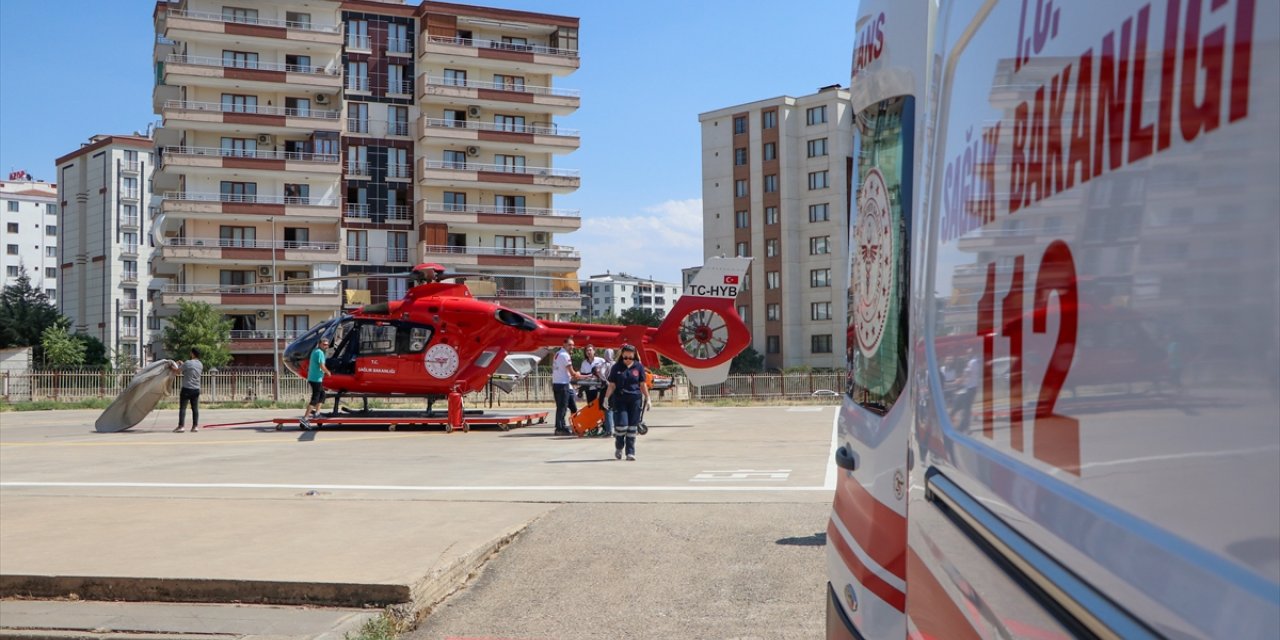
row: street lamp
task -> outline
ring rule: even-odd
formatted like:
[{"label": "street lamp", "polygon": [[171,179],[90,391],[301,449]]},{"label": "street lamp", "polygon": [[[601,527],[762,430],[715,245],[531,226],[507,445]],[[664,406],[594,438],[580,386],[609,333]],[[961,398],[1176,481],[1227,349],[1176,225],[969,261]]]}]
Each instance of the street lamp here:
[{"label": "street lamp", "polygon": [[[273,284],[272,288],[273,328],[272,334],[274,375],[273,380],[273,401],[278,403],[280,399],[279,395],[280,387],[279,317],[278,308],[278,284]],[[271,215],[268,219],[271,223],[271,240],[272,280],[277,280],[277,265],[276,234],[275,217]]]}]

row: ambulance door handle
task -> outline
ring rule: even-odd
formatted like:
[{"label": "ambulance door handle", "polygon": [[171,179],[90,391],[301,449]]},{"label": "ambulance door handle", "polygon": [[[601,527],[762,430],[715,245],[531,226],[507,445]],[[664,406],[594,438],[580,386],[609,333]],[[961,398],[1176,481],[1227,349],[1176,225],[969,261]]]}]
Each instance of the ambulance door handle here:
[{"label": "ambulance door handle", "polygon": [[857,459],[847,445],[843,445],[838,447],[834,455],[836,464],[841,468],[851,471],[855,471],[857,467]]}]

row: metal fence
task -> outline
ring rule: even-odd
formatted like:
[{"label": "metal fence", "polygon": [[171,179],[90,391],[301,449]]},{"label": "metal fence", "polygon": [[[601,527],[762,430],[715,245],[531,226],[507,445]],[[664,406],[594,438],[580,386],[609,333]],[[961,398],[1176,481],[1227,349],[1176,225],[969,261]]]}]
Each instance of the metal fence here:
[{"label": "metal fence", "polygon": [[[675,386],[655,395],[655,401],[710,401],[726,399],[758,401],[807,400],[837,402],[844,383],[844,373],[778,374],[732,375],[722,384],[695,388],[682,376],[677,376]],[[96,370],[33,370],[0,372],[0,400],[7,402],[42,401],[73,401],[114,398],[132,381],[133,373]],[[203,374],[201,399],[205,402],[248,402],[273,399],[273,371],[269,369],[228,369]],[[498,406],[503,404],[554,403],[550,375],[534,374],[519,382],[510,393],[493,388],[470,394],[464,399],[468,404]],[[292,375],[283,375],[279,382],[281,403],[300,403],[308,399],[309,390],[305,381]],[[405,403],[421,403],[420,399],[404,399]]]}]

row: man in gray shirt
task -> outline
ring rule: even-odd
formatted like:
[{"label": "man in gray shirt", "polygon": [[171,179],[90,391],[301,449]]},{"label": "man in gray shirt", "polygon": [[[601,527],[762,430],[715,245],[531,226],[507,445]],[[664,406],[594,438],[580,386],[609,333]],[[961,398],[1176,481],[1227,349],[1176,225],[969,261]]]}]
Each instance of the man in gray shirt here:
[{"label": "man in gray shirt", "polygon": [[198,410],[200,391],[200,379],[203,372],[203,363],[199,360],[200,354],[198,349],[194,347],[190,351],[190,360],[176,362],[173,370],[179,374],[181,381],[180,398],[180,409],[177,428],[173,432],[182,432],[184,428],[184,423],[186,408],[189,402],[191,408],[192,424],[191,432],[198,431]]}]

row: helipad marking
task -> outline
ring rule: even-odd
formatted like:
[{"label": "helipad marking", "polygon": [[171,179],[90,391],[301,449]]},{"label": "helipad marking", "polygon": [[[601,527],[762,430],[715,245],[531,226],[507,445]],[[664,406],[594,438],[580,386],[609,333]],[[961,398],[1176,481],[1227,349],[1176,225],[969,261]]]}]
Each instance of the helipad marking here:
[{"label": "helipad marking", "polygon": [[786,410],[788,412],[803,412],[807,413],[812,412],[818,412],[822,411],[826,407],[791,407]]},{"label": "helipad marking", "polygon": [[438,492],[461,491],[509,491],[513,492],[577,490],[582,491],[697,492],[731,492],[735,491],[758,492],[784,492],[829,491],[825,487],[813,486],[607,486],[539,485],[485,486],[381,485],[288,484],[244,483],[156,483],[134,482],[31,482],[11,481],[0,483],[0,488],[83,488],[186,489],[281,489],[298,490]]},{"label": "helipad marking", "polygon": [[[91,442],[87,441],[73,442],[0,442],[0,448],[13,447],[105,447],[197,445],[202,446],[241,444],[297,444],[296,437],[269,439],[265,438],[232,440],[205,440],[188,437],[184,439],[176,437],[165,441],[101,441]],[[421,433],[411,433],[395,434],[386,433],[378,435],[367,436],[337,437],[331,436],[313,439],[311,443],[327,443],[415,437],[422,435]]]},{"label": "helipad marking", "polygon": [[780,469],[776,470],[738,470],[716,471],[704,471],[691,478],[690,482],[707,481],[786,481],[789,477],[791,469]]}]

